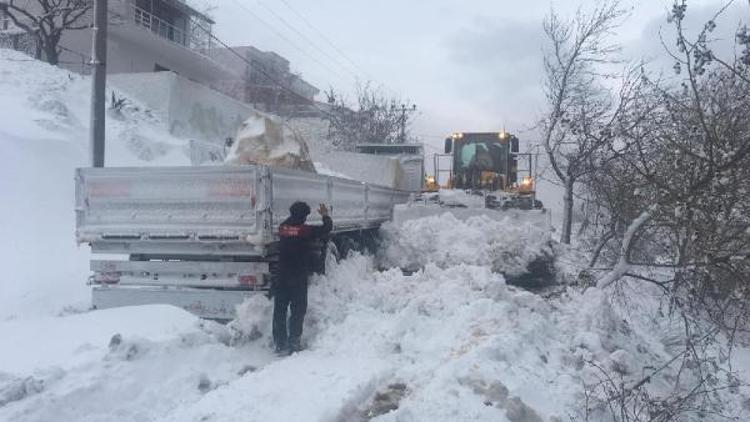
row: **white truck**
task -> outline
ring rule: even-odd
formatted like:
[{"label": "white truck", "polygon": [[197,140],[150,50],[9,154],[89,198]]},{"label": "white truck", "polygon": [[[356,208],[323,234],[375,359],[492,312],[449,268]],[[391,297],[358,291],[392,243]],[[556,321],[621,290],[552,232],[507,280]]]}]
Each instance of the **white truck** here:
[{"label": "white truck", "polygon": [[[236,306],[250,295],[269,290],[276,264],[277,227],[288,215],[288,208],[296,200],[306,201],[314,210],[319,202],[329,204],[334,224],[331,239],[335,245],[356,235],[370,235],[384,222],[391,219],[394,205],[408,201],[410,193],[357,181],[300,171],[256,165],[236,166],[113,168],[81,168],[76,171],[76,235],[78,244],[89,243],[94,257],[91,261],[92,304],[95,308],[158,303],[166,303],[182,307],[204,318],[225,320],[233,318]],[[314,212],[309,223],[321,223]]]}]

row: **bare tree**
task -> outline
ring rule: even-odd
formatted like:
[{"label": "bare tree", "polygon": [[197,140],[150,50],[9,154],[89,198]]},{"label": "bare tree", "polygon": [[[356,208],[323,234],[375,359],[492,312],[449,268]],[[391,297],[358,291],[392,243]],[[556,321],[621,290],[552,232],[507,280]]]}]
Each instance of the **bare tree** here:
[{"label": "bare tree", "polygon": [[[643,117],[618,132],[618,143],[627,146],[616,158],[597,169],[593,178],[584,180],[587,190],[612,218],[611,236],[604,240],[612,245],[614,268],[598,279],[598,286],[604,288],[628,279],[631,283],[647,283],[662,291],[669,316],[682,322],[684,336],[676,352],[641,379],[616,380],[607,370],[602,370],[601,384],[591,386],[607,404],[614,419],[620,421],[658,421],[691,420],[689,415],[726,415],[720,392],[735,390],[743,383],[731,369],[730,359],[737,337],[750,333],[750,137],[750,76],[744,52],[750,42],[745,37],[744,27],[738,33],[736,41],[744,53],[732,58],[717,57],[708,35],[716,28],[715,15],[694,38],[687,37],[683,24],[687,11],[687,2],[677,0],[669,16],[675,31],[676,48],[665,51],[674,61],[675,77],[654,79],[645,74],[637,105]],[[672,384],[672,390],[655,393],[647,384],[660,377],[660,383]]]},{"label": "bare tree", "polygon": [[59,57],[62,50],[59,44],[64,30],[78,30],[90,27],[90,22],[85,18],[93,6],[93,0],[30,0],[22,1],[0,0],[0,12],[4,13],[12,20],[15,25],[24,31],[37,42],[36,59],[45,59],[48,63],[55,65],[59,63]]},{"label": "bare tree", "polygon": [[331,88],[326,94],[330,110],[326,115],[329,125],[329,137],[338,148],[349,149],[358,144],[389,144],[402,143],[408,138],[412,115],[408,112],[414,109],[405,109],[400,99],[394,97],[390,98],[377,89],[368,83],[356,85],[356,103],[352,106],[338,93]]},{"label": "bare tree", "polygon": [[602,72],[602,66],[614,63],[619,48],[607,40],[625,13],[617,0],[611,0],[599,5],[589,14],[579,10],[574,19],[566,23],[553,10],[545,20],[543,28],[550,43],[544,59],[546,80],[545,91],[548,103],[548,111],[541,123],[543,131],[543,144],[554,173],[565,188],[563,226],[561,233],[561,242],[569,244],[571,239],[574,190],[577,182],[589,172],[592,159],[602,159],[604,151],[611,150],[610,146],[614,138],[614,127],[632,97],[629,93],[635,85],[624,81],[619,97],[611,94],[602,82]]},{"label": "bare tree", "polygon": [[[674,289],[687,282],[694,293],[705,292],[706,288],[716,289],[724,284],[720,279],[732,275],[735,280],[750,280],[743,268],[750,253],[750,197],[748,193],[750,157],[750,122],[745,118],[750,111],[750,80],[748,70],[741,56],[732,62],[717,59],[706,40],[706,34],[716,28],[712,18],[694,42],[687,38],[682,25],[687,7],[684,1],[675,2],[670,18],[676,29],[677,51],[668,53],[676,60],[675,69],[681,79],[671,84],[646,79],[650,92],[646,94],[656,106],[649,109],[648,118],[639,125],[638,131],[628,131],[623,134],[633,146],[632,153],[622,156],[623,165],[631,169],[633,183],[639,186],[638,193],[631,201],[646,215],[638,230],[642,233],[624,240],[623,253],[633,249],[632,243],[651,237],[661,239],[659,262],[675,270]],[[652,265],[654,259],[634,259],[621,255],[620,262]],[[735,282],[729,290],[739,287]]]}]

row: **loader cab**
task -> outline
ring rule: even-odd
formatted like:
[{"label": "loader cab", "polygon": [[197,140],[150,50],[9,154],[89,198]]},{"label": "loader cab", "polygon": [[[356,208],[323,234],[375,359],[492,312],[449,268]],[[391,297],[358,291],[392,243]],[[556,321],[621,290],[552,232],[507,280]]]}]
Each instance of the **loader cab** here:
[{"label": "loader cab", "polygon": [[506,190],[517,182],[517,166],[518,138],[511,134],[503,132],[473,133],[455,133],[445,140],[445,153],[451,155],[453,164],[451,186],[460,189],[485,190]]}]

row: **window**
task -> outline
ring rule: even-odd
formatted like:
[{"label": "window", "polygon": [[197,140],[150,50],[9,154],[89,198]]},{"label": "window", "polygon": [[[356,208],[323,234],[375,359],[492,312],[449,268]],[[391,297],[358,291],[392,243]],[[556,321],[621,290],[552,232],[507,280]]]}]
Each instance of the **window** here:
[{"label": "window", "polygon": [[7,30],[10,26],[10,19],[4,12],[0,12],[0,30]]}]

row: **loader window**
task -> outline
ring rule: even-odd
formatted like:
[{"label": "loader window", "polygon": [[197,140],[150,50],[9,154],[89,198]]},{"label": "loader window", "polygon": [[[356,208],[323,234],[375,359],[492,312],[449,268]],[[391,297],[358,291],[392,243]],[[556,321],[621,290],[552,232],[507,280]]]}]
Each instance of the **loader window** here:
[{"label": "loader window", "polygon": [[461,145],[456,145],[457,151],[456,170],[463,169],[468,169],[472,167],[476,167],[482,170],[494,171],[503,174],[505,173],[508,156],[507,145],[496,143],[498,142],[478,142],[474,143],[465,143]]},{"label": "loader window", "polygon": [[474,158],[476,154],[477,144],[465,144],[461,146],[460,153],[460,168],[467,168],[470,164]]},{"label": "loader window", "polygon": [[466,168],[473,167],[481,168],[483,170],[490,170],[495,168],[499,155],[495,149],[483,143],[463,144],[460,149],[458,167],[466,169]]}]

